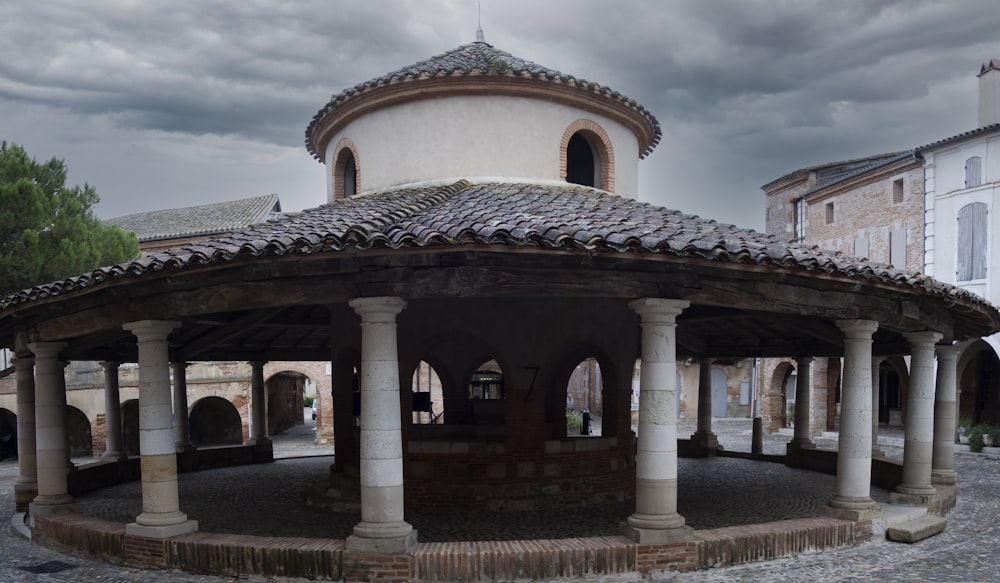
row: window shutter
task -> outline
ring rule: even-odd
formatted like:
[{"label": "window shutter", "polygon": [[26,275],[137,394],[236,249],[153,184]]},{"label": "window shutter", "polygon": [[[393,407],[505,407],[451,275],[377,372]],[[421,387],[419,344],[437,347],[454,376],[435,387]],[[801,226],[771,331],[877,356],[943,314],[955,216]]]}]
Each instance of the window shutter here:
[{"label": "window shutter", "polygon": [[987,265],[986,241],[987,235],[987,205],[983,203],[972,203],[961,208],[958,217],[956,267],[956,277],[958,282],[985,278]]},{"label": "window shutter", "polygon": [[986,242],[987,228],[987,206],[983,203],[975,203],[973,213],[972,244],[972,255],[971,259],[972,267],[972,279],[985,279],[987,270],[986,254],[987,246]]},{"label": "window shutter", "polygon": [[907,233],[905,229],[893,229],[890,234],[890,262],[896,269],[906,269],[906,235]]}]

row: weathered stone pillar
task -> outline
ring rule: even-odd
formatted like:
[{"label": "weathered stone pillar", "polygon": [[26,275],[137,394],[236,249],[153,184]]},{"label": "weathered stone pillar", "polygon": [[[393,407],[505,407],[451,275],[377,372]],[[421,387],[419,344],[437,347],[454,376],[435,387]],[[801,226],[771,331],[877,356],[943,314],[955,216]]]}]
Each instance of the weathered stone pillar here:
[{"label": "weathered stone pillar", "polygon": [[953,466],[957,408],[957,366],[959,351],[958,347],[953,345],[936,346],[937,363],[937,371],[934,412],[934,438],[932,462],[932,483],[947,484],[955,484],[958,478]]},{"label": "weathered stone pillar", "polygon": [[870,494],[871,468],[871,391],[872,384],[871,363],[872,336],[879,326],[877,322],[865,320],[842,320],[835,323],[844,332],[844,357],[841,408],[841,419],[837,461],[836,494],[825,509],[826,514],[846,519],[857,520],[875,513],[876,505]]},{"label": "weathered stone pillar", "polygon": [[919,332],[905,335],[911,347],[911,365],[904,424],[904,456],[902,472],[902,482],[890,496],[891,503],[913,505],[927,505],[933,501],[936,491],[931,483],[934,429],[934,410],[935,378],[934,365],[935,343],[942,338],[942,334],[935,332]]},{"label": "weathered stone pillar", "polygon": [[787,449],[792,451],[816,447],[810,438],[811,398],[811,364],[814,358],[806,357],[796,357],[796,393],[794,428],[793,440],[788,444]]},{"label": "weathered stone pillar", "polygon": [[349,304],[361,317],[362,351],[361,360],[360,475],[361,485],[361,520],[347,540],[347,550],[386,554],[403,554],[417,542],[417,532],[404,519],[404,494],[399,372],[396,325],[395,318],[406,306],[406,302],[395,296],[352,299]]},{"label": "weathered stone pillar", "polygon": [[266,389],[263,370],[265,361],[251,361],[251,405],[251,445],[264,445],[270,442],[267,426]]},{"label": "weathered stone pillar", "polygon": [[34,364],[36,360],[32,357],[15,357],[12,362],[15,368],[17,415],[17,435],[19,474],[14,484],[16,512],[27,512],[29,505],[38,493],[36,456],[35,397]]},{"label": "weathered stone pillar", "polygon": [[[704,358],[699,360],[699,383],[697,417],[697,430],[691,437],[692,446],[698,455],[711,456],[716,455],[718,448],[718,438],[712,431],[712,402],[711,369],[712,359]],[[679,390],[678,386],[675,390]]]},{"label": "weathered stone pillar", "polygon": [[173,408],[175,439],[176,451],[181,452],[195,449],[190,440],[189,417],[186,378],[186,369],[189,363],[183,362],[175,362],[170,365],[173,375]]},{"label": "weathered stone pillar", "polygon": [[106,361],[100,363],[104,372],[105,412],[105,452],[101,458],[111,461],[123,460],[127,458],[124,448],[123,429],[121,414],[119,377],[119,362]]},{"label": "weathered stone pillar", "polygon": [[884,451],[879,447],[878,440],[879,411],[880,373],[880,368],[883,358],[873,356],[872,361],[872,457],[884,456]]},{"label": "weathered stone pillar", "polygon": [[677,512],[677,450],[676,427],[677,420],[676,397],[676,318],[690,303],[686,301],[650,298],[644,298],[630,302],[629,307],[639,314],[642,328],[638,438],[636,462],[636,511],[628,517],[624,534],[641,544],[651,544],[687,540],[693,532]]},{"label": "weathered stone pillar", "polygon": [[179,322],[147,320],[125,324],[124,329],[133,333],[138,341],[141,475],[142,487],[142,512],[133,523],[126,524],[126,534],[154,538],[166,538],[197,531],[197,522],[187,518],[186,514],[179,510],[175,435],[172,423],[172,416],[168,336],[173,329],[179,326]]},{"label": "weathered stone pillar", "polygon": [[35,428],[36,466],[38,494],[29,505],[29,513],[34,517],[76,511],[72,496],[68,495],[67,472],[67,443],[66,424],[67,406],[65,390],[64,365],[58,356],[66,343],[47,342],[28,344],[29,348],[36,358],[35,381]]}]

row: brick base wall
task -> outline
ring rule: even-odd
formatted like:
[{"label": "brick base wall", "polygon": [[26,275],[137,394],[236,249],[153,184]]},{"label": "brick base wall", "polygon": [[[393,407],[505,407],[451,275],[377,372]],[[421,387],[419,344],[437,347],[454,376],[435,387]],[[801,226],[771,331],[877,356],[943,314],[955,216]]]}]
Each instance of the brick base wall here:
[{"label": "brick base wall", "polygon": [[411,581],[492,581],[537,580],[637,573],[648,577],[667,571],[685,571],[767,560],[854,544],[871,539],[871,522],[851,522],[821,517],[697,531],[690,541],[661,545],[640,545],[620,536],[549,540],[419,543],[406,555],[372,555],[347,552],[343,540],[233,535],[197,532],[165,540],[150,539],[125,535],[125,525],[75,514],[36,518],[34,536],[40,544],[116,563],[144,567],[167,568],[232,577],[244,577],[252,574],[274,577],[302,577],[310,579],[360,581],[379,583]]}]

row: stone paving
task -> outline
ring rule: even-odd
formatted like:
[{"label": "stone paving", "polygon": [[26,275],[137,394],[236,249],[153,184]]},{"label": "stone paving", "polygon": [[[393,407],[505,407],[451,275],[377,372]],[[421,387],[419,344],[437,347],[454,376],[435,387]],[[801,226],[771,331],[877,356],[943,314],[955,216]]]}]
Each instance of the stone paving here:
[{"label": "stone paving", "polygon": [[[659,576],[658,581],[720,582],[725,581],[1000,581],[1000,455],[959,453],[955,465],[960,474],[959,501],[943,534],[910,546],[878,540],[857,547],[768,562],[700,572]],[[204,531],[282,534],[341,537],[358,519],[348,513],[326,513],[301,501],[302,490],[326,473],[331,460],[328,449],[308,444],[308,429],[299,429],[300,434],[275,438],[277,457],[311,455],[320,457],[285,459],[272,464],[185,474],[180,477],[182,509],[200,521]],[[768,513],[781,517],[808,515],[832,494],[833,477],[788,469],[779,464],[723,458],[704,460],[681,460],[679,510],[695,528],[771,519]],[[214,583],[227,579],[167,571],[143,571],[100,563],[38,547],[16,535],[10,525],[13,508],[13,484],[17,474],[16,462],[0,462],[0,581],[16,583],[40,581],[130,581]],[[588,512],[566,511],[517,516],[490,515],[488,519],[437,515],[407,515],[425,541],[489,532],[494,538],[576,536],[598,533],[615,526],[629,511],[627,505],[611,505]],[[130,522],[139,511],[138,484],[121,485],[120,500],[102,492],[80,498],[84,511]],[[722,444],[729,450],[749,450],[750,422],[726,420],[714,424]],[[765,452],[780,453],[791,436],[779,433],[765,438]],[[883,447],[890,456],[900,456],[900,435],[885,431]],[[636,576],[593,578],[603,582],[639,580]],[[816,438],[820,447],[835,446],[835,436]],[[250,577],[244,581],[299,581],[294,579]],[[680,436],[692,431],[694,426],[681,425]],[[802,497],[802,490],[823,492]],[[876,498],[885,498],[885,493],[877,490]]]}]

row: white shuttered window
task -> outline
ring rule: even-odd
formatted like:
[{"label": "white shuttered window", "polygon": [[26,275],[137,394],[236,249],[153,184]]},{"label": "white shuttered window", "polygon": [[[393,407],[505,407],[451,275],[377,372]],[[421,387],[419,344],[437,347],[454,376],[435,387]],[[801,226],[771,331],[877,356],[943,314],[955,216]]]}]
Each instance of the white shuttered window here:
[{"label": "white shuttered window", "polygon": [[985,279],[987,267],[987,207],[985,203],[978,202],[966,205],[959,210],[957,230],[958,237],[956,267],[956,277],[958,282]]}]

